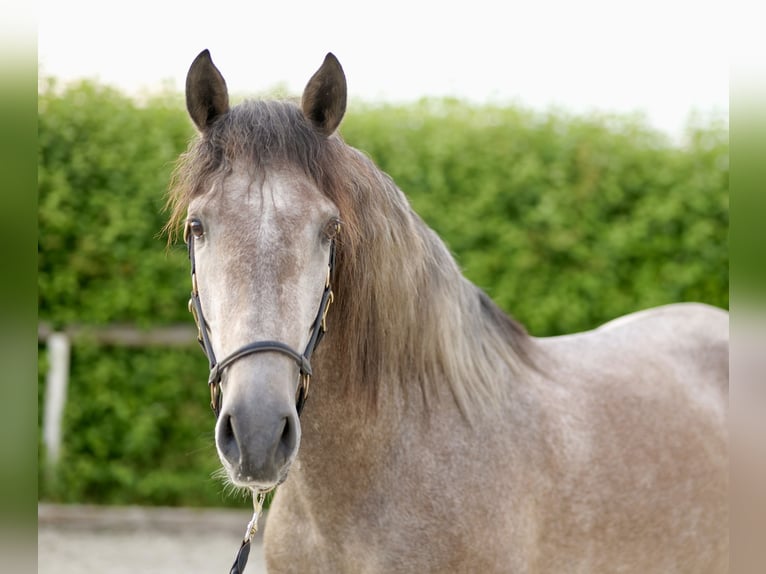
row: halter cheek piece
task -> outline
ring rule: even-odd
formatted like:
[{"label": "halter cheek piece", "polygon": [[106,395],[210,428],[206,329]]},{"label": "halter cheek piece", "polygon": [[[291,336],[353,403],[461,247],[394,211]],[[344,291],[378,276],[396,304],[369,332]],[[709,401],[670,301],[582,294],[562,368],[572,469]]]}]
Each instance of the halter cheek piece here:
[{"label": "halter cheek piece", "polygon": [[[326,332],[326,317],[330,306],[334,298],[330,282],[335,263],[335,236],[330,241],[330,254],[325,284],[317,314],[311,329],[311,336],[303,353],[299,353],[283,342],[268,340],[250,343],[236,350],[218,363],[209,336],[209,327],[204,317],[199,296],[196,275],[194,252],[195,239],[190,232],[188,223],[184,230],[184,239],[188,247],[188,253],[191,265],[191,275],[192,289],[189,304],[189,310],[193,316],[198,329],[197,338],[208,360],[210,372],[208,381],[211,395],[211,406],[217,419],[220,412],[222,398],[221,391],[221,380],[224,370],[237,360],[248,355],[260,352],[278,352],[286,355],[295,361],[299,367],[300,379],[296,395],[296,407],[299,417],[307,398],[312,371],[310,361],[312,354]],[[337,224],[335,229],[336,235],[341,224]]]}]

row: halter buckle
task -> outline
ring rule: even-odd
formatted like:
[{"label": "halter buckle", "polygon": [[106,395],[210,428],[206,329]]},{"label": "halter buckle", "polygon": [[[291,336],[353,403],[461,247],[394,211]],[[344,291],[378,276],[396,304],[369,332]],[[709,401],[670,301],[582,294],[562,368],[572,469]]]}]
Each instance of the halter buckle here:
[{"label": "halter buckle", "polygon": [[321,331],[327,331],[326,324],[326,320],[328,313],[330,307],[334,300],[334,295],[332,290],[330,289],[328,299],[322,314],[321,323]]},{"label": "halter buckle", "polygon": [[309,374],[301,373],[298,388],[296,392],[296,408],[298,416],[300,417],[304,406],[307,399],[308,393],[311,377]]},{"label": "halter buckle", "polygon": [[211,407],[217,417],[219,413],[220,395],[220,383],[216,382],[210,385]]}]

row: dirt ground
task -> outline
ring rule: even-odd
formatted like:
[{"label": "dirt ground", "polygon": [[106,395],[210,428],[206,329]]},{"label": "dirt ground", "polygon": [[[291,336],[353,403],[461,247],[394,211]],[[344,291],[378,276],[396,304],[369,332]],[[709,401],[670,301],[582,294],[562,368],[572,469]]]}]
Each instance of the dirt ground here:
[{"label": "dirt ground", "polygon": [[[228,510],[51,505],[39,504],[38,509],[38,574],[80,574],[97,572],[101,574],[228,574],[251,514],[246,510]],[[260,532],[251,549],[246,574],[266,574]],[[262,531],[265,521],[263,516],[259,524]]]}]

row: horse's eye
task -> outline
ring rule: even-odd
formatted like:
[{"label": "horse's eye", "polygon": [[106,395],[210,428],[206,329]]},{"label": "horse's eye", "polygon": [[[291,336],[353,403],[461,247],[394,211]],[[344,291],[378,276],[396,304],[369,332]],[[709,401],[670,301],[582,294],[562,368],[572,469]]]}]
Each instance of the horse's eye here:
[{"label": "horse's eye", "polygon": [[197,219],[193,219],[188,222],[187,227],[187,237],[192,236],[197,239],[201,238],[204,234],[204,228],[201,222]]},{"label": "horse's eye", "polygon": [[340,230],[340,220],[334,218],[328,222],[325,227],[324,232],[325,237],[329,240],[335,239],[338,234]]}]

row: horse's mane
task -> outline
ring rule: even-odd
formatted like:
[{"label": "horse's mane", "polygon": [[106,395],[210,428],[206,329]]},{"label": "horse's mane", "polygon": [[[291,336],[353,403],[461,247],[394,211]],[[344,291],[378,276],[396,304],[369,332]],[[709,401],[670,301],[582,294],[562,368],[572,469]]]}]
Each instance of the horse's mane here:
[{"label": "horse's mane", "polygon": [[376,403],[381,381],[400,381],[419,396],[431,396],[432,385],[447,386],[464,413],[505,391],[510,372],[532,365],[532,342],[522,326],[499,309],[485,293],[465,279],[444,243],[412,210],[402,191],[367,156],[345,144],[338,134],[327,138],[316,132],[293,102],[249,101],[235,107],[217,120],[181,157],[175,171],[167,206],[172,211],[166,230],[177,230],[191,199],[210,190],[212,181],[229,173],[234,163],[242,160],[251,168],[254,177],[270,168],[300,168],[338,207],[342,222],[333,287],[336,295],[327,341],[333,340],[334,360],[343,365],[342,378],[349,396]]}]

